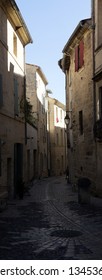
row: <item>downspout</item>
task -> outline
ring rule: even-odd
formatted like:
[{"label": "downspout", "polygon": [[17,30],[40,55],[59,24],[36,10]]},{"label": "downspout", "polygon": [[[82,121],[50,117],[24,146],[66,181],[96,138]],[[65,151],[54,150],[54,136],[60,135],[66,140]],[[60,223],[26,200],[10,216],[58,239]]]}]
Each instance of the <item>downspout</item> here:
[{"label": "downspout", "polygon": [[91,0],[91,5],[92,21],[92,46],[93,62],[93,127],[96,121],[96,85],[94,77],[95,79],[95,1],[93,0]]},{"label": "downspout", "polygon": [[26,114],[26,73],[25,60],[25,46],[24,48],[24,114],[25,128],[25,145],[27,145],[27,127]]},{"label": "downspout", "polygon": [[[93,53],[93,129],[96,121],[96,89],[95,74],[95,0],[91,0],[91,4],[92,20],[92,43],[93,51],[92,49]],[[93,138],[95,145],[95,166],[96,170],[95,181],[95,188],[97,188],[97,143],[95,143],[96,141],[95,142],[95,137],[94,135],[94,140]]]}]

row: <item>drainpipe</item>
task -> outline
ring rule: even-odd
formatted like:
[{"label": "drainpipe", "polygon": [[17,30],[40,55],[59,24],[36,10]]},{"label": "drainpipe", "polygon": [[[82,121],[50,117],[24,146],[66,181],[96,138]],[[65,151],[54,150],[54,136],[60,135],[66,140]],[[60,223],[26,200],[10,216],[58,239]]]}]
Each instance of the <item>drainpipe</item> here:
[{"label": "drainpipe", "polygon": [[94,112],[93,125],[95,124],[96,120],[96,85],[94,77],[95,77],[95,0],[91,0],[91,10],[92,16],[91,14],[92,20],[92,44],[93,60],[93,108]]},{"label": "drainpipe", "polygon": [[26,114],[26,73],[25,60],[25,46],[24,48],[24,112],[25,126],[25,145],[27,145],[27,127]]},{"label": "drainpipe", "polygon": [[[94,109],[93,116],[93,128],[96,121],[96,89],[95,74],[95,0],[91,0],[91,4],[92,20],[92,36],[93,52],[93,111]],[[97,145],[95,142],[95,158],[96,170],[95,183],[97,189]],[[94,139],[95,141],[95,137],[94,135]]]}]

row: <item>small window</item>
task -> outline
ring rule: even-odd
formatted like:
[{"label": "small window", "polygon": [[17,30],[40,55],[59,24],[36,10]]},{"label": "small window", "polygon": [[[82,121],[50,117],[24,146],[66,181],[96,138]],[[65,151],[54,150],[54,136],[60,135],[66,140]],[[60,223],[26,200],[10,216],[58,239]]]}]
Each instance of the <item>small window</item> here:
[{"label": "small window", "polygon": [[17,57],[17,38],[15,34],[13,34],[13,52],[16,57]]},{"label": "small window", "polygon": [[79,130],[81,136],[83,133],[83,111],[79,111]]}]

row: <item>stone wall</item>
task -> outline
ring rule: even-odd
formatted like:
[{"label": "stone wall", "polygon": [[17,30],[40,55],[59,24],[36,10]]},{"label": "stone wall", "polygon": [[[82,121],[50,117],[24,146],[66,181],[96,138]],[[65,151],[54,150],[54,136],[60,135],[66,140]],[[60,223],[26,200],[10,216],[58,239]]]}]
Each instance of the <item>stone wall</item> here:
[{"label": "stone wall", "polygon": [[[92,48],[92,32],[88,29],[83,35],[80,40],[83,39],[84,43],[84,64],[82,68],[75,72],[75,47],[71,52],[71,66],[70,64],[71,78],[72,80],[68,90],[71,89],[72,98],[72,124],[73,140],[73,144],[72,151],[70,151],[69,156],[71,159],[69,157],[69,165],[71,161],[71,171],[70,169],[71,179],[73,184],[77,182],[77,179],[81,176],[87,177],[91,180],[92,184],[92,188],[95,187],[96,177],[95,173],[96,168],[95,155],[95,144],[93,134],[93,123],[94,125],[93,116],[94,109],[93,104],[93,84],[92,79],[93,71]],[[79,124],[79,112],[82,111],[83,115],[83,134],[80,133]],[[68,102],[66,107],[69,108]],[[74,166],[72,168],[72,162]],[[68,95],[67,98],[68,101]],[[72,172],[73,169],[73,174]]]}]

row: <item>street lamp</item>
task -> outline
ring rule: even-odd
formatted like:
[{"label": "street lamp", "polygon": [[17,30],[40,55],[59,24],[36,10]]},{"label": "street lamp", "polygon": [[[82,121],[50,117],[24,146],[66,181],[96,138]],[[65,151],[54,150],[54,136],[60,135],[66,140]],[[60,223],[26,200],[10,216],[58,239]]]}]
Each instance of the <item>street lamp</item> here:
[{"label": "street lamp", "polygon": [[68,113],[67,113],[64,119],[66,126],[68,126],[70,121],[70,117],[69,117]]}]

